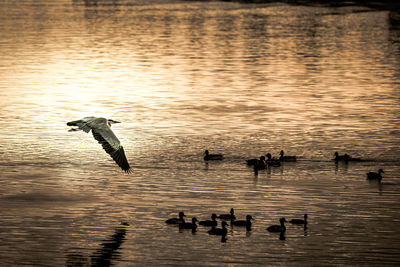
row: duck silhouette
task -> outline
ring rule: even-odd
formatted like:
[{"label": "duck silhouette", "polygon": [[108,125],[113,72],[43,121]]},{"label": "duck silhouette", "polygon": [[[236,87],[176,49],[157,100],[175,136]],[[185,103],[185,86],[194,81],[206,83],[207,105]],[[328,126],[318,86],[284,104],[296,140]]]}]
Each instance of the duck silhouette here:
[{"label": "duck silhouette", "polygon": [[379,169],[378,172],[368,172],[367,175],[367,179],[370,180],[378,180],[380,183],[382,179],[382,173],[384,173],[383,169]]},{"label": "duck silhouette", "polygon": [[280,154],[279,160],[282,161],[289,162],[293,162],[297,160],[297,157],[295,156],[286,156],[284,155],[284,151],[282,150],[281,149]]},{"label": "duck silhouette", "polygon": [[184,218],[183,217],[185,216],[183,211],[182,211],[180,212],[179,213],[179,218],[171,218],[166,220],[165,223],[170,224],[178,224],[184,221]]},{"label": "duck silhouette", "polygon": [[214,212],[211,216],[211,220],[207,220],[201,221],[200,220],[199,225],[206,226],[217,226],[217,222],[216,220],[217,216]]},{"label": "duck silhouette", "polygon": [[205,153],[204,159],[205,161],[214,160],[221,160],[223,159],[223,155],[221,154],[210,154],[208,150],[205,150],[205,151],[204,155]]},{"label": "duck silhouette", "polygon": [[281,218],[280,219],[280,225],[272,225],[267,228],[268,231],[271,232],[282,232],[286,231],[286,228],[284,224],[286,221],[287,220],[283,217]]},{"label": "duck silhouette", "polygon": [[234,209],[232,208],[231,207],[230,214],[221,214],[218,216],[217,217],[217,218],[225,220],[235,220],[236,218],[236,216],[234,214]]},{"label": "duck silhouette", "polygon": [[234,221],[233,220],[232,225],[237,226],[245,226],[247,231],[251,231],[251,227],[252,223],[251,220],[253,219],[251,215],[247,215],[246,218],[246,220],[240,220]]},{"label": "duck silhouette", "polygon": [[277,158],[272,158],[271,154],[269,153],[267,153],[266,156],[267,157],[266,162],[268,166],[275,167],[279,167],[281,165],[280,160],[276,159]]},{"label": "duck silhouette", "polygon": [[223,220],[221,224],[222,228],[216,228],[214,227],[208,231],[208,234],[213,235],[226,236],[227,234],[227,230],[226,226],[229,225],[224,221]]},{"label": "duck silhouette", "polygon": [[184,220],[180,223],[179,224],[179,229],[191,229],[193,233],[194,232],[197,230],[197,224],[196,226],[197,218],[195,217],[193,217],[191,223],[185,222]]},{"label": "duck silhouette", "polygon": [[296,224],[307,224],[307,220],[308,216],[307,214],[304,214],[304,219],[293,219],[289,221],[289,223]]}]

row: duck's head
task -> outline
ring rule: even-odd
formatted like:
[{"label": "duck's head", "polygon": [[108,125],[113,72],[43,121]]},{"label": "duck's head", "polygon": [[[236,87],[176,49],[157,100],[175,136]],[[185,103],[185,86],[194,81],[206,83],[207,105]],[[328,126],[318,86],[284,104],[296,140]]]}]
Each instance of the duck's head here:
[{"label": "duck's head", "polygon": [[197,218],[195,217],[192,218],[192,223],[195,224],[197,222]]},{"label": "duck's head", "polygon": [[121,123],[121,122],[115,120],[109,119],[108,118],[107,122],[110,127],[111,127],[112,124]]},{"label": "duck's head", "polygon": [[235,209],[231,208],[230,213],[232,216],[234,214],[234,210]]},{"label": "duck's head", "polygon": [[282,149],[280,152],[281,157],[282,156],[284,155],[284,151]]},{"label": "duck's head", "polygon": [[214,220],[218,217],[217,216],[214,212],[211,216],[211,219]]},{"label": "duck's head", "polygon": [[209,151],[207,150],[205,150],[204,154],[207,155],[209,155]]},{"label": "duck's head", "polygon": [[260,159],[260,161],[265,161],[265,157],[263,156],[261,156]]},{"label": "duck's head", "polygon": [[334,154],[335,157],[338,157],[339,155],[338,151],[337,153],[336,151]]},{"label": "duck's head", "polygon": [[280,219],[280,223],[283,224],[285,222],[287,222],[285,218],[283,217],[281,218]]},{"label": "duck's head", "polygon": [[307,220],[308,216],[307,214],[304,214],[304,219]]},{"label": "duck's head", "polygon": [[186,216],[182,210],[180,213],[179,211],[179,218],[184,218],[182,217]]},{"label": "duck's head", "polygon": [[228,225],[226,221],[224,221],[221,223],[222,227],[223,228],[224,228]]},{"label": "duck's head", "polygon": [[251,215],[247,215],[246,218],[247,221],[249,221],[253,219]]},{"label": "duck's head", "polygon": [[384,173],[383,169],[379,169],[378,172],[379,174]]},{"label": "duck's head", "polygon": [[267,159],[271,159],[272,157],[270,153],[268,153],[266,154],[267,158]]}]

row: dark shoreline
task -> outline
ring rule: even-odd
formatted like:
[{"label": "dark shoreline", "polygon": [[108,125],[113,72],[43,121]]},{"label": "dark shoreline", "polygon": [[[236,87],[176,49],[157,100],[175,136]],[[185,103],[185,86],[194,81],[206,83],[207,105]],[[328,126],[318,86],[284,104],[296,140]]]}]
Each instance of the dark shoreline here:
[{"label": "dark shoreline", "polygon": [[[318,0],[219,0],[225,2],[234,2],[254,4],[282,3],[292,5],[315,6],[336,7],[357,6],[361,6],[373,9],[380,10],[400,11],[400,1],[372,1],[354,0],[350,1],[342,0],[331,1],[327,0],[328,1]],[[185,0],[188,1],[203,1],[201,0]],[[209,1],[211,0],[204,0]]]}]

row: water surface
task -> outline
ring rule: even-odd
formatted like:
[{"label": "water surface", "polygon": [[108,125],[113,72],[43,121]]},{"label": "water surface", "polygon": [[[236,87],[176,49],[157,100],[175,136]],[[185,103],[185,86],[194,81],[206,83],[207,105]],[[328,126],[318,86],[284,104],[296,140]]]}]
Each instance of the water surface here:
[{"label": "water surface", "polygon": [[[123,1],[60,1],[1,1],[0,10],[0,96],[0,257],[6,265],[106,265],[127,266],[194,265],[397,265],[400,261],[399,205],[400,83],[400,33],[395,12],[371,10],[364,7],[307,7],[278,4],[249,5],[229,2]],[[94,115],[123,121],[112,128],[122,143],[133,170],[130,176],[121,172],[91,135],[80,132],[69,132],[65,122]],[[227,213],[232,206],[241,219],[250,213],[255,219],[251,233],[239,228],[229,228],[227,244],[207,235],[205,227],[194,234],[164,224],[164,220],[183,210],[189,216],[207,220],[212,213]],[[270,152],[276,157],[281,149],[299,157],[299,161],[260,172],[255,176],[244,160]],[[310,223],[307,230],[289,225],[284,240],[266,231],[266,227],[277,222],[280,217],[299,218],[308,212]],[[331,160],[335,151],[371,160],[366,162],[335,165]],[[203,163],[204,149],[225,154],[223,162]],[[365,172],[385,169],[383,184],[365,181]]]}]

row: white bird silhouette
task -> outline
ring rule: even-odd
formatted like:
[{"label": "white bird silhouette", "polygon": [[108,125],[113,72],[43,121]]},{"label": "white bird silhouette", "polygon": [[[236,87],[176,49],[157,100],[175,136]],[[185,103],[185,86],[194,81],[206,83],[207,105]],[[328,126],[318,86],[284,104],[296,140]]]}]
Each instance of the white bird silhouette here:
[{"label": "white bird silhouette", "polygon": [[84,119],[68,122],[67,125],[70,126],[76,126],[79,128],[73,128],[69,130],[72,131],[82,130],[87,133],[91,130],[94,137],[102,146],[104,150],[108,153],[121,169],[128,173],[130,172],[131,168],[129,164],[125,155],[124,150],[118,139],[111,129],[111,124],[120,122],[114,120],[97,117],[85,117]]}]

